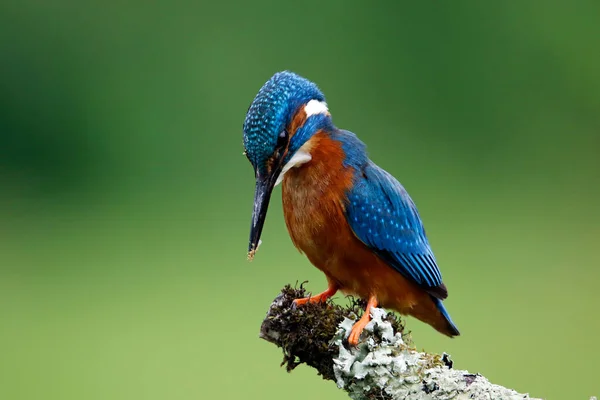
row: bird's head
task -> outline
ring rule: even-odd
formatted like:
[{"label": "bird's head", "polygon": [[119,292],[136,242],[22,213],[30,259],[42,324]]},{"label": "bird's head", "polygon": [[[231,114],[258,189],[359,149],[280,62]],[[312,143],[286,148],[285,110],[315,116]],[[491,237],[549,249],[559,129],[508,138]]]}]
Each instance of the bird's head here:
[{"label": "bird's head", "polygon": [[317,131],[332,128],[330,115],[323,95],[315,84],[291,72],[285,71],[277,73],[264,84],[249,107],[243,126],[243,139],[246,155],[254,168],[256,180],[253,214],[249,244],[249,258],[251,259],[258,246],[272,191],[275,185],[279,183],[288,169],[310,160],[310,154],[301,148]]}]

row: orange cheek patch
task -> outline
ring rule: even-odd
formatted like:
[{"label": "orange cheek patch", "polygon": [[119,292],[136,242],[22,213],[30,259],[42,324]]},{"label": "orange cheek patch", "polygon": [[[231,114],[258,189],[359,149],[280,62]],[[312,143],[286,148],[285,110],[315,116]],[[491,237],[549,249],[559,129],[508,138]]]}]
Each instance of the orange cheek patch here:
[{"label": "orange cheek patch", "polygon": [[300,127],[302,127],[306,121],[307,117],[306,113],[304,110],[304,106],[301,106],[296,113],[287,128],[290,135],[290,137],[294,135]]}]

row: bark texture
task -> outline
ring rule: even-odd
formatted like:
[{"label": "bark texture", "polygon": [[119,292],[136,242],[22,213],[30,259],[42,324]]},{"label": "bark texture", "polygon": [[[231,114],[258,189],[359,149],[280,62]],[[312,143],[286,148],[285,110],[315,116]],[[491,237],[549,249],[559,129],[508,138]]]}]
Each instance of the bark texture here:
[{"label": "bark texture", "polygon": [[410,335],[405,332],[403,323],[392,314],[377,308],[372,310],[372,320],[365,329],[359,346],[355,348],[348,345],[347,338],[355,319],[359,317],[364,305],[354,299],[347,308],[329,302],[322,304],[309,304],[299,307],[293,305],[293,299],[306,296],[305,289],[286,286],[273,302],[261,327],[260,337],[282,348],[284,355],[283,363],[289,372],[302,363],[315,368],[324,379],[332,380],[353,399],[411,400],[436,399],[478,399],[511,400],[534,399],[528,395],[491,383],[483,376],[452,368],[452,362],[447,354],[438,355],[419,352],[414,349]]}]

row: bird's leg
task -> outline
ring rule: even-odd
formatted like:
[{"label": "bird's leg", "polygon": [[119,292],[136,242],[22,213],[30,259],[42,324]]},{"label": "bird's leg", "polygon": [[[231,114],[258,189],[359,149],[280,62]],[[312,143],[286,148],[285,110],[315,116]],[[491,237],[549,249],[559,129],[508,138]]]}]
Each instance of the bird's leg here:
[{"label": "bird's leg", "polygon": [[311,303],[324,302],[331,297],[338,291],[338,286],[333,283],[329,281],[327,290],[321,293],[314,296],[310,296],[305,298],[295,299],[293,302],[295,306],[303,305],[307,303]]},{"label": "bird's leg", "polygon": [[371,318],[370,314],[371,308],[377,307],[378,303],[377,299],[373,294],[369,299],[364,313],[360,319],[354,324],[351,330],[350,334],[348,338],[348,343],[352,346],[357,346],[362,332],[367,324],[369,323]]}]

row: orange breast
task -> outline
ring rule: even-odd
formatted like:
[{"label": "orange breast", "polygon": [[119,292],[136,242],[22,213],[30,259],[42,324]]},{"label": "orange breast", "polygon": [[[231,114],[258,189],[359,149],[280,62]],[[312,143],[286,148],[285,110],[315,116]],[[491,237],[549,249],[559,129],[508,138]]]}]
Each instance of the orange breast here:
[{"label": "orange breast", "polygon": [[283,181],[282,196],[285,221],[293,242],[317,267],[327,273],[329,266],[337,262],[337,249],[341,246],[347,245],[349,227],[344,216],[344,202],[345,192],[352,184],[354,170],[343,168],[342,162],[344,155],[340,143],[329,138],[327,134],[321,132],[312,137],[308,144],[312,158],[311,161],[287,172]]},{"label": "orange breast", "polygon": [[393,309],[403,314],[409,314],[431,325],[439,331],[447,335],[451,335],[447,321],[434,304],[429,294],[407,279],[392,267],[388,265],[354,235],[345,217],[346,192],[353,185],[354,169],[342,166],[345,155],[340,142],[333,140],[325,132],[319,132],[308,141],[312,158],[309,162],[287,172],[283,181],[283,205],[285,221],[292,240],[296,247],[308,257],[312,264],[324,272],[329,280],[336,283],[341,291],[366,299],[373,295],[377,298],[380,306]]},{"label": "orange breast", "polygon": [[321,132],[315,135],[309,143],[312,160],[302,166],[288,170],[283,182],[283,205],[285,221],[292,240],[296,247],[305,254],[314,265],[325,273],[327,277],[337,283],[342,291],[365,298],[375,295],[383,307],[389,307],[406,314],[414,314],[413,307],[422,301],[429,300],[427,295],[415,285],[385,263],[355,236],[346,220],[344,212],[346,192],[353,183],[354,170],[343,166],[344,154],[340,143]]}]

